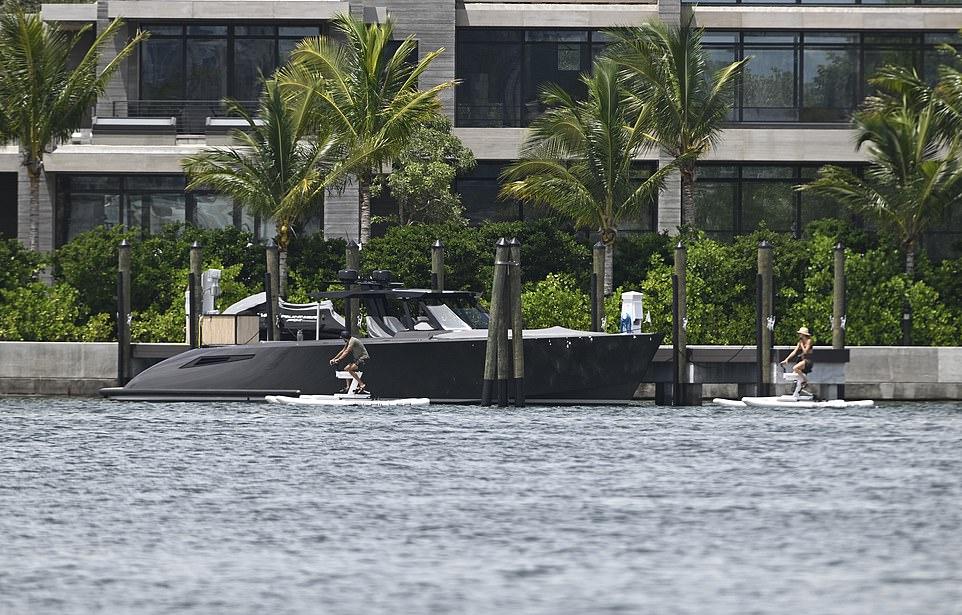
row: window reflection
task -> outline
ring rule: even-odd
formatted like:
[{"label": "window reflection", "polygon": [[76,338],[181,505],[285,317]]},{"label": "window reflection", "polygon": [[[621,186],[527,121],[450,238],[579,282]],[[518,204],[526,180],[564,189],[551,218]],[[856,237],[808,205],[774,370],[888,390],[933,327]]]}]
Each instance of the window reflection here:
[{"label": "window reflection", "polygon": [[[253,217],[229,197],[207,191],[187,192],[185,188],[185,177],[178,175],[133,175],[123,176],[58,174],[57,179],[57,206],[59,223],[57,242],[61,245],[81,234],[99,226],[122,226],[138,229],[144,236],[159,233],[168,224],[191,224],[205,229],[223,228],[234,226],[251,233],[259,240],[274,237],[276,233],[274,220]],[[309,234],[321,231],[322,208],[318,207],[294,232]]]}]

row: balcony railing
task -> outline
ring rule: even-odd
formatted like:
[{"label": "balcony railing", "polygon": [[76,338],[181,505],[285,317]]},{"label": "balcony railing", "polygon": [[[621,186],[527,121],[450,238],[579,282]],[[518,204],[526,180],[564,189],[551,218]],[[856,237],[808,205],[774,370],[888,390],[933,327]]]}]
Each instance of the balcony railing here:
[{"label": "balcony railing", "polygon": [[[145,118],[150,117],[175,117],[177,121],[177,134],[204,134],[207,117],[229,117],[228,109],[222,100],[191,100],[187,101],[173,100],[132,100],[130,101],[113,101],[112,106],[113,117]],[[258,101],[238,101],[240,105],[250,113],[254,113],[258,108]]]}]

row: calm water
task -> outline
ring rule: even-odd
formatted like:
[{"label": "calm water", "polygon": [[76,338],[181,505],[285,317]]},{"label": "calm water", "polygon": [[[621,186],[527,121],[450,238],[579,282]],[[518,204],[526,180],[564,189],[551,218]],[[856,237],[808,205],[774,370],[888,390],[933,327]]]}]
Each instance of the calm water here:
[{"label": "calm water", "polygon": [[962,406],[955,404],[891,405],[860,411],[798,411],[631,408],[530,408],[519,411],[453,407],[318,410],[238,404],[135,404],[89,400],[0,398],[0,613],[351,613],[372,614],[445,613],[516,614],[655,613],[962,614]]}]

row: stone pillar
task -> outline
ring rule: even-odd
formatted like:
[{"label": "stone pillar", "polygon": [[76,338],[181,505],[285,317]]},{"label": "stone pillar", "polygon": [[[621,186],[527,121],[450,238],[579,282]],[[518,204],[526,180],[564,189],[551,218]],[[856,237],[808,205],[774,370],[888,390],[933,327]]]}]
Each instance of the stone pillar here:
[{"label": "stone pillar", "polygon": [[17,196],[18,226],[17,237],[24,246],[44,252],[53,250],[55,246],[55,221],[54,208],[55,178],[53,174],[42,173],[39,186],[40,194],[39,208],[37,212],[36,226],[38,233],[36,245],[31,245],[31,210],[30,202],[31,196],[30,179],[26,167],[20,165],[17,170],[18,176]]},{"label": "stone pillar", "polygon": [[[455,78],[455,40],[456,0],[377,0],[375,4],[386,7],[388,16],[395,24],[395,38],[400,39],[412,34],[416,35],[418,43],[418,53],[420,58],[437,49],[444,48],[444,52],[434,60],[419,82],[421,88],[430,87]],[[449,88],[439,94],[443,113],[453,122],[455,109],[454,102],[455,93],[454,88]]]},{"label": "stone pillar", "polygon": [[356,183],[351,183],[342,191],[328,191],[325,196],[323,219],[323,227],[324,237],[328,239],[339,238],[357,241],[359,237],[359,212],[358,191]]},{"label": "stone pillar", "polygon": [[[114,102],[125,102],[130,99],[136,100],[139,96],[139,92],[127,90],[130,83],[134,89],[139,81],[138,77],[139,63],[137,59],[140,52],[138,48],[128,59],[123,67],[115,73],[107,85],[105,93],[99,98],[94,115],[109,117],[116,115],[122,117],[127,115],[126,105],[120,104],[116,105],[116,114]],[[130,36],[131,28],[127,25],[119,30],[117,36],[105,45],[102,56],[98,65],[98,70],[102,71],[107,65],[125,45]],[[98,33],[103,31],[112,20],[108,16],[108,0],[98,0],[97,7],[97,21],[96,28]]]},{"label": "stone pillar", "polygon": [[[671,235],[676,235],[682,223],[681,190],[681,176],[677,171],[672,173],[666,178],[665,187],[658,195],[657,232],[667,232]],[[671,157],[663,152],[659,157],[659,167],[665,166],[672,161]]]},{"label": "stone pillar", "polygon": [[[666,231],[671,235],[676,235],[682,223],[681,192],[681,178],[679,173],[675,172],[667,177],[665,187],[658,195],[657,231],[662,232]],[[658,19],[668,26],[680,26],[682,6],[681,0],[658,0]],[[662,150],[659,156],[659,169],[672,161],[672,157]],[[694,221],[683,221],[691,225]]]}]

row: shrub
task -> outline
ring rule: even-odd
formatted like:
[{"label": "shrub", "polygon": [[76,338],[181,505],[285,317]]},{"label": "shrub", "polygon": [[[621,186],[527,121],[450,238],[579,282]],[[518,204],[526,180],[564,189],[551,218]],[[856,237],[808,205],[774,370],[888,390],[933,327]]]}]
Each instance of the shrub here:
[{"label": "shrub", "polygon": [[5,308],[0,313],[0,339],[19,341],[93,341],[114,339],[108,314],[99,314],[90,319],[85,305],[79,299],[79,291],[63,283],[50,286],[36,281],[11,289],[0,291],[0,297]]},{"label": "shrub", "polygon": [[564,273],[559,274],[548,274],[544,280],[530,285],[522,294],[521,300],[523,317],[526,328],[542,328],[556,326],[585,330],[590,328],[590,300],[588,294],[579,289],[573,277]]},{"label": "shrub", "polygon": [[35,278],[37,273],[44,263],[40,254],[27,250],[17,239],[0,239],[0,289],[13,289],[27,284]]}]

